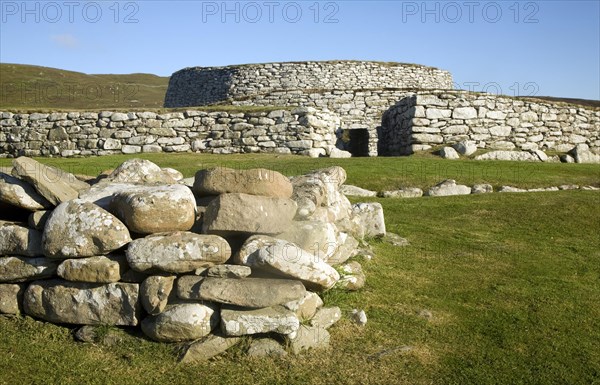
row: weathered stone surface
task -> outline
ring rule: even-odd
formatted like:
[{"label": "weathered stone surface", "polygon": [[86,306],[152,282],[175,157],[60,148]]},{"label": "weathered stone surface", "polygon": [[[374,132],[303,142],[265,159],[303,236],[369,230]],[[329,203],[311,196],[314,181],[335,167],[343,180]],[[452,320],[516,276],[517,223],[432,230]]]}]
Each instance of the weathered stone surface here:
[{"label": "weathered stone surface", "polygon": [[138,301],[138,295],[139,285],[127,283],[114,283],[103,285],[84,283],[76,283],[59,280],[35,281],[29,286],[24,295],[24,308],[26,313],[34,317],[57,323],[137,326],[140,308]]},{"label": "weathered stone surface", "polygon": [[288,241],[297,245],[302,249],[310,252],[318,258],[326,261],[334,255],[339,247],[338,240],[338,231],[335,225],[331,223],[311,220],[313,221],[295,221],[282,233],[277,235],[277,238]]},{"label": "weathered stone surface", "polygon": [[264,246],[248,256],[246,264],[257,270],[285,277],[302,281],[306,288],[311,290],[320,291],[326,290],[330,288],[336,283],[339,278],[337,271],[325,262],[294,244],[283,240],[278,240],[273,244]]},{"label": "weathered stone surface", "polygon": [[19,179],[4,173],[0,172],[0,201],[4,202],[13,206],[32,211],[45,209],[52,206],[43,196],[39,195],[33,187],[27,183]]},{"label": "weathered stone surface", "polygon": [[318,328],[327,329],[333,325],[340,320],[342,315],[340,307],[328,307],[319,309],[310,322],[311,326],[318,327]]},{"label": "weathered stone surface", "polygon": [[139,185],[128,183],[116,183],[101,181],[100,183],[93,185],[90,189],[83,191],[79,194],[79,199],[88,202],[96,204],[106,210],[110,210],[112,201],[115,194],[134,191]]},{"label": "weathered stone surface", "polygon": [[140,287],[140,296],[142,305],[148,314],[152,315],[156,315],[164,311],[168,303],[169,298],[171,294],[176,277],[174,276],[150,276],[144,280]]},{"label": "weathered stone surface", "polygon": [[89,257],[107,254],[122,247],[131,241],[129,231],[121,221],[105,210],[94,204],[77,199],[59,205],[52,213],[48,219],[43,232],[42,245],[45,255],[50,258],[60,258],[64,259]]},{"label": "weathered stone surface", "polygon": [[126,252],[127,260],[132,269],[142,272],[160,271],[174,273],[184,273],[191,272],[199,268],[209,267],[216,264],[223,264],[231,255],[231,249],[228,243],[223,238],[213,235],[202,235],[189,232],[175,232],[155,234],[132,241],[129,245]]},{"label": "weathered stone surface", "polygon": [[387,191],[383,191],[381,194],[382,197],[387,198],[415,198],[423,196],[423,191],[419,188],[413,188],[407,187],[409,188],[404,188],[397,190]]},{"label": "weathered stone surface", "polygon": [[199,341],[194,342],[189,345],[180,359],[180,362],[185,364],[188,363],[201,362],[206,361],[225,352],[225,351],[234,346],[242,340],[238,337],[224,337],[217,335],[210,335]]},{"label": "weathered stone surface", "polygon": [[329,347],[330,335],[326,329],[318,327],[302,325],[298,330],[294,338],[290,340],[290,347],[292,351],[296,355],[310,349],[325,349]]},{"label": "weathered stone surface", "polygon": [[116,168],[106,179],[106,181],[120,183],[149,183],[174,184],[178,182],[178,179],[175,179],[172,172],[163,170],[159,166],[148,160],[138,159],[129,159]]},{"label": "weathered stone surface", "polygon": [[428,190],[425,194],[427,196],[443,196],[462,195],[466,195],[471,194],[471,188],[467,186],[463,185],[457,185],[455,180],[446,180],[439,183],[435,186]]},{"label": "weathered stone surface", "polygon": [[288,228],[296,212],[296,203],[290,199],[258,196],[237,193],[235,194],[224,194],[213,200],[208,206],[204,216],[203,232],[214,234],[251,233],[274,234],[280,233]]},{"label": "weathered stone surface", "polygon": [[443,147],[439,152],[440,156],[445,159],[460,159],[460,157],[458,153],[454,148],[450,147]]},{"label": "weathered stone surface", "polygon": [[463,141],[453,145],[453,148],[460,154],[465,156],[469,156],[475,153],[478,149],[476,143],[473,141]]},{"label": "weathered stone surface", "polygon": [[257,358],[264,357],[283,357],[287,355],[287,352],[281,344],[275,340],[270,338],[263,338],[261,339],[253,340],[247,352],[248,356]]},{"label": "weathered stone surface", "polygon": [[206,273],[208,277],[223,278],[236,278],[238,279],[245,278],[251,275],[252,271],[248,266],[230,265],[225,264],[223,265],[216,265],[209,268]]},{"label": "weathered stone surface", "polygon": [[320,307],[323,306],[323,302],[319,295],[313,292],[306,292],[305,296],[299,300],[293,301],[283,304],[285,308],[294,312],[299,319],[304,320],[311,319],[315,314]]},{"label": "weathered stone surface", "polygon": [[196,173],[194,185],[193,189],[194,193],[200,196],[211,195],[218,195],[228,193],[242,193],[246,194],[284,198],[290,198],[292,194],[293,188],[291,183],[287,177],[275,171],[260,168],[258,169],[241,170],[220,167],[211,169],[201,170]]},{"label": "weathered stone surface", "polygon": [[228,336],[237,336],[266,333],[272,332],[282,334],[288,334],[296,332],[300,325],[299,321],[295,314],[281,306],[248,310],[229,308],[223,308],[221,311],[221,331]]},{"label": "weathered stone surface", "polygon": [[13,160],[13,167],[12,174],[33,186],[37,192],[53,205],[57,205],[78,197],[80,191],[89,188],[88,184],[80,181],[72,174],[63,171],[53,167],[44,165],[32,159],[25,157],[21,157]]},{"label": "weathered stone surface", "polygon": [[0,284],[0,314],[17,314],[21,313],[22,305],[21,307],[23,295],[25,289],[25,285],[13,284]]},{"label": "weathered stone surface", "polygon": [[[338,238],[338,246],[333,255],[325,261],[329,264],[333,266],[341,264],[345,262],[349,259],[353,257],[358,254],[359,241],[352,236],[346,233],[340,232]],[[362,236],[364,239],[364,232]]]},{"label": "weathered stone surface", "polygon": [[68,259],[64,261],[58,266],[57,273],[58,276],[68,281],[98,283],[110,283],[117,282],[121,279],[120,264],[116,261],[103,256],[96,256],[87,258],[75,259]]},{"label": "weathered stone surface", "polygon": [[158,315],[153,315],[149,316],[142,321],[142,331],[149,337],[154,340],[164,342],[174,342],[192,340],[207,336],[218,323],[219,317],[215,307],[211,305],[196,303],[186,303],[182,304],[168,305],[166,310]]},{"label": "weathered stone surface", "polygon": [[364,189],[356,186],[350,185],[342,185],[339,190],[343,194],[347,196],[364,197],[375,197],[377,194],[377,192]]},{"label": "weathered stone surface", "polygon": [[338,270],[340,274],[340,279],[335,286],[344,288],[352,291],[361,289],[365,284],[366,277],[362,269],[362,266],[357,261],[354,261],[341,265]]},{"label": "weathered stone surface", "polygon": [[358,217],[365,230],[365,236],[370,237],[381,237],[385,236],[386,230],[384,219],[383,209],[380,203],[374,202],[370,203],[359,203],[352,206],[353,214]]},{"label": "weathered stone surface", "polygon": [[498,190],[498,192],[527,192],[527,189],[515,188],[517,187],[509,186],[501,186]]},{"label": "weathered stone surface", "polygon": [[471,192],[473,194],[492,193],[493,191],[493,186],[489,184],[477,184],[472,187]]},{"label": "weathered stone surface", "polygon": [[404,247],[409,245],[409,241],[405,238],[404,238],[397,234],[389,232],[387,232],[385,238],[384,236],[384,240],[394,246],[399,247]]},{"label": "weathered stone surface", "polygon": [[351,206],[347,198],[339,192],[339,188],[345,181],[347,176],[345,170],[338,166],[334,166],[328,168],[316,170],[304,175],[292,178],[292,183],[294,187],[292,198],[298,204],[297,219],[307,219],[313,216],[318,208],[325,208],[327,220],[334,222],[349,217],[351,210]]},{"label": "weathered stone surface", "polygon": [[45,258],[34,258],[11,256],[7,257],[0,257],[0,282],[23,282],[30,281],[42,278],[48,278],[55,275],[58,264]]},{"label": "weathered stone surface", "polygon": [[540,160],[537,155],[524,151],[504,151],[501,150],[497,151],[491,151],[487,153],[475,157],[475,160],[494,160],[515,161],[540,162]]},{"label": "weathered stone surface", "polygon": [[178,294],[180,298],[187,299],[196,299],[232,305],[249,308],[264,308],[283,304],[287,302],[298,300],[304,297],[307,292],[301,282],[292,280],[252,278],[242,279],[214,278],[209,277],[205,278],[197,285],[188,285],[194,280],[191,278],[186,282],[181,277],[178,283]]},{"label": "weathered stone surface", "polygon": [[191,229],[194,224],[196,215],[196,202],[193,194],[188,187],[181,185],[163,185],[161,186],[140,186],[132,191],[116,193],[111,204],[111,211],[129,227],[130,231],[141,234],[148,234],[172,231],[185,231]]},{"label": "weathered stone surface", "polygon": [[42,233],[36,230],[28,228],[17,223],[9,222],[0,220],[0,255],[19,255],[31,257],[43,255],[42,246]]}]

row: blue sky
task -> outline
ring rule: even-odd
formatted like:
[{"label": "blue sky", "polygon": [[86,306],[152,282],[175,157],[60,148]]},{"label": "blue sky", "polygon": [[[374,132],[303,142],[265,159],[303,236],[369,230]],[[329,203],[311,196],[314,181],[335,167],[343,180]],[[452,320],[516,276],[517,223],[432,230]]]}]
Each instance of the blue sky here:
[{"label": "blue sky", "polygon": [[233,2],[211,1],[44,1],[0,0],[0,62],[32,64],[90,73],[151,73],[167,76],[179,69],[190,66],[210,66],[260,62],[347,59],[409,62],[433,66],[452,71],[457,88],[515,95],[540,95],[600,99],[600,1],[318,1],[243,1]]}]

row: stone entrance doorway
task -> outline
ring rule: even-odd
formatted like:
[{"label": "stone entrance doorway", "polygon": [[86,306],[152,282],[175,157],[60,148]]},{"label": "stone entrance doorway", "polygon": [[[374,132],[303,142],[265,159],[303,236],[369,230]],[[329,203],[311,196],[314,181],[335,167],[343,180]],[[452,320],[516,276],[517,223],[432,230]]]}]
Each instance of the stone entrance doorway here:
[{"label": "stone entrance doorway", "polygon": [[352,129],[346,130],[344,137],[347,138],[346,149],[351,153],[353,157],[369,157],[369,133],[368,129],[364,128],[360,128],[358,129]]}]

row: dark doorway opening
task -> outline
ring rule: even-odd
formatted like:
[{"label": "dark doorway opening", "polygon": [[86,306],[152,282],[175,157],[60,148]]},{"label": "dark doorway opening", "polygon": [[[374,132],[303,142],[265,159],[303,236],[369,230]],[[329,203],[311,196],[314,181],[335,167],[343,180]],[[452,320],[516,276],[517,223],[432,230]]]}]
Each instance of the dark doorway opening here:
[{"label": "dark doorway opening", "polygon": [[347,150],[355,157],[369,157],[369,133],[367,129],[364,129],[350,129],[346,131],[346,135],[348,139]]}]

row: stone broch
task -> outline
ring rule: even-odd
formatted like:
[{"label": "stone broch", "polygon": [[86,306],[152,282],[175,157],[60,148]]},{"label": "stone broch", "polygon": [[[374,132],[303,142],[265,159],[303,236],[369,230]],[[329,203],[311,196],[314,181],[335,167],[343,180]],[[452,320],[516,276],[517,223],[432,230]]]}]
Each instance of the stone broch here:
[{"label": "stone broch", "polygon": [[[187,185],[179,172],[137,159],[128,160],[106,177],[96,179],[93,186],[28,158],[14,159],[14,175],[0,174],[0,199],[9,209],[0,211],[0,313],[14,314],[23,313],[49,322],[87,326],[78,335],[89,333],[93,325],[115,325],[140,328],[148,338],[163,342],[179,342],[185,344],[182,362],[205,361],[237,344],[242,336],[253,336],[248,353],[254,356],[296,354],[311,349],[327,348],[330,338],[328,328],[344,316],[338,307],[324,308],[320,294],[334,287],[346,290],[358,290],[364,285],[365,275],[359,262],[352,258],[361,253],[358,242],[365,237],[385,236],[382,206],[372,203],[352,206],[340,190],[347,176],[341,167],[331,167],[291,179],[275,171],[263,169],[239,170],[221,168],[197,171],[194,182]],[[31,213],[28,223],[5,220],[11,211]],[[32,170],[42,170],[60,176],[51,180],[39,179]]]}]

